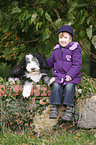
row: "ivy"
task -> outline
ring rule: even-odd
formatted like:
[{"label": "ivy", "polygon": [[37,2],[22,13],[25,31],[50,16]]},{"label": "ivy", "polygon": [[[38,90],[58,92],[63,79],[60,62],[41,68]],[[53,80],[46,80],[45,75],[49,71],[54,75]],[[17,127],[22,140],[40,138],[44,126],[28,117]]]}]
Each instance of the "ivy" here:
[{"label": "ivy", "polygon": [[43,52],[44,55],[46,55],[49,49],[51,52],[54,46],[57,42],[57,29],[61,27],[62,25],[67,24],[72,25],[74,29],[74,36],[73,41],[82,41],[83,44],[84,42],[84,38],[85,38],[91,43],[95,46],[93,47],[96,48],[96,44],[95,37],[96,39],[96,34],[93,33],[96,28],[95,13],[96,6],[96,2],[94,1],[86,0],[83,2],[84,1],[74,0],[73,1],[69,0],[60,2],[58,0],[52,1],[45,0],[37,1],[39,0],[33,1],[16,1],[8,0],[7,3],[4,0],[1,4],[0,17],[1,22],[0,25],[0,36],[1,40],[0,49],[0,59],[4,61],[13,63],[12,60],[17,61],[19,61],[17,59],[24,54],[33,51]]}]

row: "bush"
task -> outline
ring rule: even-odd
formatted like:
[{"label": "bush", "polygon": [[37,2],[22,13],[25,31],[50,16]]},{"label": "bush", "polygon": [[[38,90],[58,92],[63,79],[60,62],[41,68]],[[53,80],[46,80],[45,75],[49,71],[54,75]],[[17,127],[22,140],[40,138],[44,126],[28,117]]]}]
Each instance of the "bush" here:
[{"label": "bush", "polygon": [[91,77],[86,75],[86,74],[83,73],[81,77],[81,81],[80,84],[77,85],[76,98],[75,97],[76,100],[75,101],[79,99],[77,98],[86,99],[84,98],[89,98],[94,95],[96,95],[96,79],[95,78],[91,78]]},{"label": "bush", "polygon": [[[13,130],[22,130],[24,129],[25,131],[30,129],[32,130],[35,126],[31,123],[33,123],[34,116],[38,111],[41,115],[42,113],[42,112],[45,108],[45,106],[40,104],[36,99],[36,97],[34,96],[29,97],[28,100],[23,98],[23,97],[20,91],[19,94],[19,96],[14,96],[13,85],[5,80],[1,80],[0,83],[5,85],[6,90],[4,95],[0,97],[1,101],[1,120],[0,125],[8,127]],[[96,94],[96,79],[91,78],[84,74],[82,74],[81,84],[77,85],[77,89],[75,99],[75,103],[77,102],[78,98],[82,98],[83,99],[91,97],[91,96]],[[9,93],[11,87],[13,95],[10,95]],[[47,104],[45,103],[44,103],[45,105]],[[46,99],[45,100],[46,102]]]},{"label": "bush", "polygon": [[2,62],[1,64],[0,62],[0,76],[4,78],[5,78],[10,70],[11,66],[12,65],[8,65],[7,63]]}]

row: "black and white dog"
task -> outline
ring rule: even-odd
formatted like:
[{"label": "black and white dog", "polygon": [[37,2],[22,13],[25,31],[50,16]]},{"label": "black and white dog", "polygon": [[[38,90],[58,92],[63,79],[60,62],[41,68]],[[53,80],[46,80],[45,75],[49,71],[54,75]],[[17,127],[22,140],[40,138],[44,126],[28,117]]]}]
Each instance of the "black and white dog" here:
[{"label": "black and white dog", "polygon": [[50,86],[55,80],[54,76],[53,78],[49,77],[48,73],[48,69],[46,67],[46,62],[47,62],[45,57],[43,55],[36,53],[30,53],[24,57],[21,61],[20,63],[13,67],[6,78],[7,81],[10,81],[15,82],[16,80],[20,80],[22,81],[23,89],[23,95],[25,99],[25,97],[28,98],[30,96],[31,90],[33,86],[33,84],[39,82],[41,78],[42,80],[42,81]]}]

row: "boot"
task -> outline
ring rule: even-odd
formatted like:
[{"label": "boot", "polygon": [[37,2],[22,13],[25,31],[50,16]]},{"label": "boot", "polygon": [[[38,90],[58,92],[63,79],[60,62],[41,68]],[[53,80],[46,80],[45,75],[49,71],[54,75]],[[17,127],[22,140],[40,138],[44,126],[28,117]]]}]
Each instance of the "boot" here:
[{"label": "boot", "polygon": [[57,107],[56,105],[53,105],[50,110],[50,114],[49,119],[56,119],[58,114]]},{"label": "boot", "polygon": [[67,106],[67,108],[63,117],[62,118],[63,121],[72,121],[73,119],[73,107]]}]

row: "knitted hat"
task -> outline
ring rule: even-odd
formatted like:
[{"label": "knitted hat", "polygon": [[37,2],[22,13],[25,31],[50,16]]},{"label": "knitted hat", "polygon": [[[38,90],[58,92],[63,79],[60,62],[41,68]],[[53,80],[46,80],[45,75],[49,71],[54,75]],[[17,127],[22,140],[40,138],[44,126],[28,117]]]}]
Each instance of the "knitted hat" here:
[{"label": "knitted hat", "polygon": [[60,29],[59,27],[58,34],[61,32],[67,32],[71,34],[73,38],[73,30],[72,26],[66,25],[62,26]]}]

